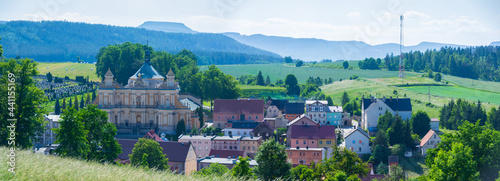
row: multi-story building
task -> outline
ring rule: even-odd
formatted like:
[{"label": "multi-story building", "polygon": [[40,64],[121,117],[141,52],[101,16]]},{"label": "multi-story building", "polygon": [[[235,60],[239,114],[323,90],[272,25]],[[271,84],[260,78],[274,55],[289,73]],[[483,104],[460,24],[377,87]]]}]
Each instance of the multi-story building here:
[{"label": "multi-story building", "polygon": [[400,116],[404,120],[409,120],[412,115],[412,107],[410,98],[398,98],[394,99],[391,97],[388,99],[385,98],[381,99],[372,98],[366,99],[368,98],[363,98],[362,103],[362,107],[361,125],[363,129],[367,129],[370,134],[372,134],[377,131],[378,118],[382,115],[387,111],[391,112],[395,116]]},{"label": "multi-story building", "polygon": [[261,122],[264,118],[264,101],[256,99],[217,99],[214,101],[213,120],[213,126],[216,128],[225,128],[228,121],[238,121]]},{"label": "multi-story building", "polygon": [[242,137],[240,136],[217,136],[212,139],[212,149],[215,150],[240,150],[240,141]]},{"label": "multi-story building", "polygon": [[39,137],[40,139],[40,143],[43,145],[48,145],[53,144],[56,140],[56,135],[52,129],[57,128],[59,128],[59,121],[61,120],[60,115],[44,115],[44,121],[46,122],[45,126],[45,130],[43,134]]},{"label": "multi-story building", "polygon": [[178,84],[175,80],[175,76],[172,70],[169,71],[165,78],[158,73],[152,66],[150,62],[149,52],[147,50],[145,62],[142,67],[128,79],[128,85],[122,86],[114,81],[114,76],[109,69],[105,75],[103,83],[99,87],[97,91],[97,97],[94,103],[102,110],[107,112],[109,122],[114,123],[117,127],[118,134],[144,134],[153,129],[163,133],[174,134],[179,121],[184,120],[187,131],[199,127],[198,116],[187,107],[183,105],[178,99],[180,88]]},{"label": "multi-story building", "polygon": [[326,149],[320,148],[300,147],[291,147],[286,149],[287,156],[288,162],[292,164],[293,168],[299,165],[310,165],[314,161],[316,164],[321,162],[321,160],[325,159],[325,155]]},{"label": "multi-story building", "polygon": [[326,125],[331,125],[338,126],[343,124],[342,120],[343,116],[343,110],[341,106],[329,106],[329,112],[327,112],[327,118],[326,123],[321,123],[319,124]]},{"label": "multi-story building", "polygon": [[335,126],[326,125],[326,126],[317,125],[317,126],[313,125],[309,126],[310,125],[293,125],[288,128],[287,135],[287,145],[291,147],[297,147],[319,148],[319,141],[322,141],[322,146],[328,142],[330,142],[332,146],[336,144],[336,139]]},{"label": "multi-story building", "polygon": [[214,136],[210,136],[202,135],[204,136],[196,135],[198,136],[188,135],[182,135],[178,138],[178,142],[191,142],[196,153],[198,157],[197,158],[210,156],[209,154],[212,148],[212,140],[216,137]]},{"label": "multi-story building", "polygon": [[344,140],[341,145],[341,146],[346,148],[349,150],[354,152],[358,154],[370,154],[371,150],[369,145],[370,141],[370,136],[365,131],[358,127],[359,128],[353,129],[348,129],[344,131],[343,136]]},{"label": "multi-story building", "polygon": [[261,122],[241,121],[229,121],[228,124],[225,125],[229,126],[225,128],[221,131],[223,132],[225,136],[251,136],[251,135],[253,131]]},{"label": "multi-story building", "polygon": [[304,103],[291,103],[289,102],[285,104],[284,111],[283,111],[285,118],[289,120],[290,121],[292,121],[297,118],[304,114]]},{"label": "multi-story building", "polygon": [[244,156],[251,157],[249,158],[254,158],[262,142],[262,137],[242,137],[240,141],[240,149],[244,151]]},{"label": "multi-story building", "polygon": [[319,100],[315,100],[313,101],[306,101],[306,116],[318,123],[324,125],[326,125],[327,115],[326,117],[327,112],[330,112],[330,110],[328,106],[328,102],[326,101]]}]

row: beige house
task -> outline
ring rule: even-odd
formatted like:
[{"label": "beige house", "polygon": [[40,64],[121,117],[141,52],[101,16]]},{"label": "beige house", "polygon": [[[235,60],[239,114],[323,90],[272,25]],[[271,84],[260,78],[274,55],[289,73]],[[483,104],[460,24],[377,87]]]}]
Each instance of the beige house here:
[{"label": "beige house", "polygon": [[436,148],[438,143],[442,142],[441,141],[441,139],[439,136],[435,131],[431,129],[422,139],[420,145],[420,147],[422,155],[426,155],[427,150],[431,148]]},{"label": "beige house", "polygon": [[244,156],[252,158],[254,158],[262,142],[262,137],[256,137],[250,136],[252,137],[242,137],[240,141],[240,149],[244,151]]},{"label": "beige house", "polygon": [[187,131],[199,127],[198,118],[196,114],[190,109],[179,101],[179,94],[180,88],[175,79],[174,73],[170,70],[166,76],[166,79],[157,72],[151,65],[149,59],[149,52],[146,52],[146,59],[142,67],[128,79],[128,84],[124,86],[120,85],[113,80],[114,76],[109,69],[105,75],[105,79],[97,91],[97,98],[94,103],[102,110],[108,112],[108,121],[116,125],[119,134],[144,134],[153,129],[158,132],[170,134],[175,133],[177,123],[184,119]]}]

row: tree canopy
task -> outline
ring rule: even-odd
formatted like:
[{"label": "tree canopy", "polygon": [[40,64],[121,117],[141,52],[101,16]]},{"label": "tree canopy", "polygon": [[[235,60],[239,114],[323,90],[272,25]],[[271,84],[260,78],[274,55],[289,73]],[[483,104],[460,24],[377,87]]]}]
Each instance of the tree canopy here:
[{"label": "tree canopy", "polygon": [[284,178],[282,179],[288,178],[290,174],[291,164],[287,162],[287,155],[285,151],[285,146],[280,144],[273,139],[269,139],[260,146],[255,158],[258,165],[254,169],[255,174],[262,180],[274,180],[278,178]]},{"label": "tree canopy", "polygon": [[412,115],[411,120],[413,133],[418,134],[422,139],[425,135],[430,129],[430,119],[427,113],[421,110],[418,111],[418,112]]},{"label": "tree canopy", "polygon": [[157,141],[151,139],[139,138],[139,141],[135,144],[131,154],[129,156],[132,165],[134,165],[138,166],[143,165],[143,158],[145,154],[146,156],[145,160],[147,164],[148,169],[149,168],[155,168],[159,170],[165,170],[169,168],[168,163],[168,159],[165,154],[162,153],[163,149],[159,144]]}]

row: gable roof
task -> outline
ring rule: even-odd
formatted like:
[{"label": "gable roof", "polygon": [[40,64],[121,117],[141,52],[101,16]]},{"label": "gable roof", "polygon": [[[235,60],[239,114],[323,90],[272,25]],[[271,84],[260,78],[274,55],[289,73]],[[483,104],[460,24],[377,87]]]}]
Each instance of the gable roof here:
[{"label": "gable roof", "polygon": [[267,122],[268,121],[262,121],[264,122],[260,122],[260,124],[259,124],[254,128],[254,132],[257,131],[257,128],[267,127],[268,128],[271,130],[275,130],[276,129]]},{"label": "gable roof", "polygon": [[154,130],[150,130],[143,138],[152,139],[159,142],[163,142],[163,141],[160,136],[157,135]]},{"label": "gable roof", "polygon": [[261,122],[255,122],[251,121],[253,122],[247,121],[233,121],[232,124],[231,128],[238,129],[253,129],[258,126]]},{"label": "gable roof", "polygon": [[159,78],[164,79],[164,77],[159,74],[150,64],[145,62],[141,68],[129,78],[138,78],[138,76],[141,72],[142,73],[141,78],[144,79]]},{"label": "gable roof", "polygon": [[304,103],[287,103],[285,104],[284,113],[287,114],[304,114]]},{"label": "gable roof", "polygon": [[377,99],[363,98],[363,102],[364,106],[363,105],[363,110],[365,110],[373,103],[378,101],[382,101],[384,103],[394,111],[412,111],[411,99],[409,98],[400,98],[392,99],[394,98],[386,99]]},{"label": "gable roof", "polygon": [[216,99],[214,102],[214,108],[213,112],[221,114],[221,113],[240,114],[264,114],[264,102],[263,100],[253,99]]},{"label": "gable roof", "polygon": [[[430,129],[428,133],[423,137],[420,143],[420,146],[424,146],[435,133],[435,131],[431,129]],[[438,136],[440,135],[435,134]]]},{"label": "gable roof", "polygon": [[288,103],[288,100],[271,100],[271,104],[269,105],[273,106],[272,105],[276,106],[279,110],[283,110],[285,107],[286,103]]},{"label": "gable roof", "polygon": [[[189,151],[190,147],[192,147],[191,142],[184,143],[178,142],[158,142],[163,149],[163,154],[166,154],[166,158],[168,158],[170,162],[171,161],[178,162],[185,162],[187,156]],[[135,144],[139,141],[137,140],[136,140],[117,139],[118,143],[120,144],[123,152],[116,157],[123,160],[128,160],[129,158],[128,154],[131,154]]]},{"label": "gable roof", "polygon": [[345,132],[347,133],[344,133],[343,137],[344,139],[356,132],[360,132],[361,134],[365,136],[369,139],[370,139],[370,136],[363,130],[358,127],[357,129],[352,129],[348,131]]},{"label": "gable roof", "polygon": [[329,111],[332,112],[343,112],[343,107],[341,106],[329,106]]},{"label": "gable roof", "polygon": [[229,158],[227,157],[235,158],[239,158],[237,157],[242,156],[243,158],[244,152],[243,150],[216,150],[212,149],[209,154],[211,156],[215,156],[215,158]]},{"label": "gable roof", "polygon": [[430,118],[431,122],[439,122],[439,119],[437,118],[431,118],[431,120]]},{"label": "gable roof", "polygon": [[329,103],[325,100],[308,100],[307,102],[306,100],[306,105],[310,104],[319,103],[324,104],[322,105],[326,105]]},{"label": "gable roof", "polygon": [[301,119],[305,119],[309,120],[317,125],[318,125],[320,124],[315,121],[311,119],[306,116],[304,115],[306,114],[303,114],[293,120],[286,125],[289,126],[290,126],[296,123],[297,122],[303,120]]},{"label": "gable roof", "polygon": [[288,129],[292,129],[290,130],[291,138],[294,139],[336,139],[335,128],[336,127],[332,125],[320,126],[313,126],[293,125]]}]

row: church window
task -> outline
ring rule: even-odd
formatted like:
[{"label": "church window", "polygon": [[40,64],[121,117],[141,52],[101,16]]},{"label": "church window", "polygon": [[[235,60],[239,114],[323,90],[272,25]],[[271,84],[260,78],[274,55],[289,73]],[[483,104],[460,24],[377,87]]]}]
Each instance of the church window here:
[{"label": "church window", "polygon": [[139,115],[137,115],[136,118],[137,123],[140,123],[141,121],[141,116]]},{"label": "church window", "polygon": [[141,98],[138,96],[136,99],[136,105],[141,105]]}]

